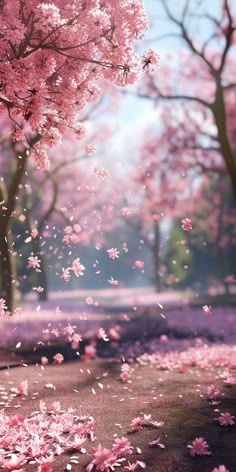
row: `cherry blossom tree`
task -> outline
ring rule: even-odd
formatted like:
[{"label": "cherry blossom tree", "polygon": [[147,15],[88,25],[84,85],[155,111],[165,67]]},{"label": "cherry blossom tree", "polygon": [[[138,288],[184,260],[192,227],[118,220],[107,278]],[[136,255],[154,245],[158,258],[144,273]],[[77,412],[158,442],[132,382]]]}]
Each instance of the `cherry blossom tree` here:
[{"label": "cherry blossom tree", "polygon": [[157,55],[150,50],[146,52],[142,58],[136,54],[134,48],[136,41],[143,37],[148,28],[148,22],[142,1],[110,1],[104,2],[97,0],[86,2],[79,0],[68,1],[56,0],[52,3],[47,3],[36,0],[3,0],[0,5],[1,28],[0,43],[0,111],[7,114],[8,118],[14,125],[14,130],[11,134],[12,144],[17,152],[17,157],[12,175],[7,186],[3,179],[0,180],[0,202],[2,202],[0,213],[0,260],[2,271],[2,283],[1,296],[6,298],[7,310],[12,311],[14,302],[12,288],[15,282],[15,275],[9,271],[12,255],[11,226],[11,216],[14,211],[19,187],[24,174],[29,156],[33,158],[38,169],[48,171],[50,164],[47,151],[53,146],[59,144],[63,135],[69,127],[79,139],[85,135],[85,128],[78,115],[87,105],[99,99],[102,93],[102,79],[107,79],[120,86],[134,83],[142,69],[158,61]]},{"label": "cherry blossom tree", "polygon": [[194,180],[191,176],[188,156],[182,153],[178,154],[170,139],[173,131],[173,126],[178,126],[176,122],[172,125],[171,110],[166,109],[162,116],[163,129],[158,133],[153,128],[145,130],[144,139],[133,174],[130,178],[132,193],[128,206],[132,208],[132,216],[126,219],[130,224],[134,225],[139,233],[141,238],[152,253],[154,269],[153,271],[156,290],[160,292],[163,286],[162,279],[164,275],[161,270],[161,254],[162,250],[161,231],[161,224],[166,217],[176,219],[180,222],[185,213],[189,215],[193,213],[194,197]]},{"label": "cherry blossom tree", "polygon": [[[165,101],[171,102],[174,107],[179,105],[188,115],[185,125],[185,143],[197,153],[206,157],[205,166],[210,168],[212,152],[222,158],[231,180],[232,187],[236,196],[236,170],[235,109],[236,86],[235,75],[235,48],[236,30],[234,4],[228,0],[221,0],[219,15],[210,11],[207,4],[202,1],[188,0],[182,1],[176,10],[170,0],[160,0],[167,22],[168,33],[154,39],[164,41],[168,38],[173,38],[180,46],[178,60],[170,54],[168,60],[162,59],[162,64],[158,76],[153,74],[145,78],[143,84],[139,89],[140,96],[153,100],[155,104]],[[196,136],[192,131],[192,122],[198,130]],[[204,33],[199,37],[199,27],[204,28]]]}]

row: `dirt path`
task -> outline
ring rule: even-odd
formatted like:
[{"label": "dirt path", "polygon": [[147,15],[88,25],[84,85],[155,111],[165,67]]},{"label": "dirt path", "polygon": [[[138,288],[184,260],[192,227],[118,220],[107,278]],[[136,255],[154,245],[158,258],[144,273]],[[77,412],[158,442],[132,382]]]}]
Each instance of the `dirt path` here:
[{"label": "dirt path", "polygon": [[[44,370],[39,366],[24,366],[1,371],[0,378],[1,408],[5,408],[7,415],[29,415],[39,408],[39,399],[44,400],[48,406],[55,401],[60,401],[63,410],[73,406],[80,415],[90,414],[97,420],[97,440],[104,446],[111,447],[115,435],[128,437],[135,449],[135,453],[128,459],[132,462],[139,460],[146,462],[146,472],[210,472],[222,463],[232,472],[236,471],[236,426],[223,427],[213,420],[218,414],[214,409],[236,413],[236,384],[230,387],[223,383],[221,375],[225,367],[202,369],[193,367],[182,373],[178,371],[161,370],[154,365],[141,366],[135,363],[130,383],[119,380],[121,364],[102,359],[87,362],[71,362],[66,364],[46,366]],[[149,426],[130,435],[130,423],[134,418],[144,414],[151,414],[153,420],[164,421],[164,426],[157,428]],[[201,436],[207,441],[212,455],[208,456],[190,457],[188,445],[194,438]],[[212,406],[207,398],[206,391],[208,386],[213,383],[218,386],[224,394],[220,405]],[[70,459],[67,454],[61,454],[52,464],[53,472],[63,472]],[[29,386],[28,396],[20,397],[10,393],[10,388],[16,387],[23,380],[28,380]],[[79,458],[79,465],[72,464],[72,471],[83,471],[91,459],[87,454],[75,453]],[[148,442],[160,437],[165,449],[148,447]],[[26,466],[24,470],[34,472],[37,468],[35,464]],[[119,466],[119,472],[127,470]],[[86,448],[88,452],[91,446],[87,444]],[[137,446],[142,451],[137,453]]]}]

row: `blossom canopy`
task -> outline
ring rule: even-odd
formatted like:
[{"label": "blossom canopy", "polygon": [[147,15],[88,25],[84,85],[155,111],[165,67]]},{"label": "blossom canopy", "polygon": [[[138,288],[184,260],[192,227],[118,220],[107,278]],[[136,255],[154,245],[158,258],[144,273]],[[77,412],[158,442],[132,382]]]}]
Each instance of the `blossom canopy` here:
[{"label": "blossom canopy", "polygon": [[98,100],[102,93],[101,79],[107,79],[117,85],[123,86],[134,82],[148,61],[147,55],[153,55],[149,49],[142,58],[134,52],[134,43],[141,38],[148,29],[148,21],[142,0],[129,0],[125,1],[119,0],[55,0],[49,3],[38,0],[3,0],[0,4],[1,33],[0,38],[0,113],[6,111],[15,124],[15,140],[24,140],[25,129],[39,133],[40,143],[35,144],[33,152],[38,167],[45,169],[48,165],[46,148],[60,143],[61,136],[68,127],[74,131],[79,139],[85,132],[84,127],[78,120],[78,114],[87,104]]}]

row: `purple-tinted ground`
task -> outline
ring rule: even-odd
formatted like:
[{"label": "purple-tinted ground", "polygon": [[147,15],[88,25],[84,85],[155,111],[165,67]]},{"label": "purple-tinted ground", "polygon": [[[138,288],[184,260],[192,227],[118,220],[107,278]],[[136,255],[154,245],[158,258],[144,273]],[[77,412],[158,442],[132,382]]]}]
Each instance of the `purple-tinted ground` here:
[{"label": "purple-tinted ground", "polygon": [[[24,307],[23,314],[9,320],[2,320],[1,331],[1,343],[2,351],[0,381],[0,462],[4,472],[17,470],[5,467],[13,452],[19,457],[19,450],[25,451],[20,470],[27,472],[63,472],[67,470],[85,472],[87,465],[92,463],[94,471],[112,472],[101,458],[100,466],[96,461],[92,447],[104,458],[104,454],[114,459],[114,452],[105,452],[98,449],[98,444],[110,450],[116,439],[124,437],[132,444],[132,455],[125,450],[117,458],[119,467],[114,469],[123,472],[130,470],[154,472],[236,472],[235,418],[236,414],[236,308],[212,306],[212,313],[206,316],[201,307],[190,307],[180,295],[169,300],[162,296],[140,293],[139,297],[134,296],[103,298],[98,302],[84,299],[67,301],[60,300],[60,310],[55,303],[39,304],[32,302]],[[191,455],[189,447],[197,437],[203,438],[209,446],[210,455]],[[84,415],[94,416],[97,441],[90,443],[87,432],[93,420],[85,419]],[[67,361],[57,366],[52,356],[61,352]],[[227,412],[230,416],[232,425],[221,425],[219,420]],[[40,366],[41,356],[48,356],[49,365]],[[134,420],[142,427],[133,430],[131,425]],[[3,368],[15,364],[17,368]],[[156,441],[156,445],[150,445],[150,441]],[[89,345],[88,356],[84,355]],[[94,354],[97,358],[88,360]],[[83,420],[85,425],[77,426]],[[67,412],[72,407],[74,412]],[[218,469],[223,464],[225,469]]]},{"label": "purple-tinted ground", "polygon": [[[165,351],[172,349],[184,349],[187,344],[194,345],[199,342],[199,337],[203,342],[210,343],[215,342],[236,343],[236,307],[213,306],[211,315],[205,315],[201,306],[193,307],[189,305],[190,299],[177,294],[156,294],[147,289],[141,289],[137,292],[121,290],[99,291],[93,299],[87,297],[87,292],[81,292],[79,302],[71,296],[71,300],[60,300],[56,303],[52,301],[44,303],[29,302],[24,306],[22,314],[9,320],[1,320],[1,349],[19,352],[30,351],[41,352],[42,350],[63,348],[66,357],[71,358],[81,355],[84,351],[84,346],[92,341],[96,347],[98,356],[116,356],[135,357],[143,352],[153,352],[158,349]],[[77,335],[82,336],[82,341],[77,344],[72,342]],[[100,332],[102,327],[105,333]],[[74,336],[70,336],[73,330]]]}]

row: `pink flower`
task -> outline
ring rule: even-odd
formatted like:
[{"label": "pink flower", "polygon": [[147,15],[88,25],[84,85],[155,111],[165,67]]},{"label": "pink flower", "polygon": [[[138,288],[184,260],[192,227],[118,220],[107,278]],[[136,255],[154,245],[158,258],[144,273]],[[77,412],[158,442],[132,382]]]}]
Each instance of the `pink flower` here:
[{"label": "pink flower", "polygon": [[113,279],[113,277],[112,277],[107,281],[112,285],[117,286],[119,284],[118,280]]},{"label": "pink flower", "polygon": [[151,423],[150,422],[151,415],[145,415],[141,417],[137,417],[132,420],[131,425],[130,425],[132,430],[135,430],[142,429],[142,425],[147,424]]},{"label": "pink flower", "polygon": [[224,465],[220,465],[218,468],[214,468],[212,472],[230,472]]},{"label": "pink flower", "polygon": [[207,388],[207,394],[210,399],[213,399],[218,398],[222,396],[222,394],[218,388],[214,385],[213,384],[211,385]]},{"label": "pink flower", "polygon": [[123,364],[122,364],[121,368],[121,372],[120,376],[123,381],[126,381],[130,379],[131,374],[133,371],[134,370],[130,368],[129,364],[125,363]]},{"label": "pink flower", "polygon": [[165,445],[161,443],[160,442],[160,437],[155,440],[149,442],[148,445],[152,447],[155,446],[157,446],[163,449],[165,448]]},{"label": "pink flower", "polygon": [[17,390],[17,394],[20,396],[27,396],[28,394],[28,381],[26,380],[24,381],[23,381],[18,385]]},{"label": "pink flower", "polygon": [[62,354],[58,353],[54,355],[53,358],[56,363],[61,364],[64,360],[64,356]]},{"label": "pink flower", "polygon": [[192,220],[189,218],[185,218],[181,220],[182,224],[182,229],[186,231],[188,231],[192,229],[192,224],[191,226]]},{"label": "pink flower", "polygon": [[6,313],[7,308],[6,303],[6,302],[2,297],[0,300],[0,316],[4,316]]},{"label": "pink flower", "polygon": [[31,232],[31,236],[34,240],[38,235],[39,233],[37,229],[35,228],[33,228]]},{"label": "pink flower", "polygon": [[123,216],[127,216],[131,214],[131,209],[128,207],[123,207],[121,210],[121,215]]},{"label": "pink flower", "polygon": [[208,451],[209,444],[201,437],[196,437],[191,444],[186,447],[190,448],[190,454],[191,456],[200,455],[209,455],[212,453]]},{"label": "pink flower", "polygon": [[44,288],[40,286],[36,287],[33,287],[33,290],[35,290],[39,293],[42,293],[44,290]]},{"label": "pink flower", "polygon": [[104,169],[100,169],[96,167],[95,166],[94,171],[97,175],[103,179],[110,176],[109,172],[106,169],[102,168]]},{"label": "pink flower", "polygon": [[110,472],[111,467],[115,465],[117,459],[113,452],[108,449],[104,448],[100,443],[94,450],[94,458],[91,464],[87,467],[86,471],[88,471],[92,470],[91,466],[94,465],[96,466],[96,470],[104,472]]},{"label": "pink flower", "polygon": [[119,258],[119,254],[120,254],[118,250],[116,249],[118,248],[110,248],[112,249],[108,249],[107,252],[109,256],[109,258],[113,259],[118,258]]},{"label": "pink flower", "polygon": [[134,266],[139,269],[143,269],[144,267],[144,262],[140,260],[136,260]]},{"label": "pink flower", "polygon": [[92,359],[96,357],[96,347],[92,344],[88,344],[90,345],[85,346],[84,353],[85,351],[84,358],[86,360]]},{"label": "pink flower", "polygon": [[220,416],[217,418],[214,419],[219,422],[221,426],[231,426],[235,424],[235,416],[233,416],[228,412],[224,412],[226,413],[220,413]]},{"label": "pink flower", "polygon": [[24,222],[26,220],[26,216],[22,214],[22,215],[19,216],[19,220],[22,222]]},{"label": "pink flower", "polygon": [[31,255],[28,259],[28,268],[32,268],[36,270],[36,272],[40,272],[40,263],[41,263],[40,259],[36,256]]},{"label": "pink flower", "polygon": [[207,305],[206,305],[203,306],[203,311],[205,315],[208,315],[212,313],[212,307]]},{"label": "pink flower", "polygon": [[44,366],[48,364],[48,358],[46,356],[42,356],[41,359],[41,364]]},{"label": "pink flower", "polygon": [[68,268],[64,269],[63,267],[62,272],[62,274],[60,278],[64,279],[67,283],[69,281],[71,277],[70,272]]},{"label": "pink flower", "polygon": [[137,461],[136,463],[130,463],[128,460],[128,465],[124,467],[126,469],[130,471],[130,472],[134,472],[138,467]]},{"label": "pink flower", "polygon": [[37,472],[52,472],[52,468],[50,464],[47,462],[45,463],[40,464],[37,470]]},{"label": "pink flower", "polygon": [[22,465],[26,462],[25,460],[25,456],[21,454],[20,456],[15,455],[17,454],[12,454],[10,459],[4,460],[3,460],[2,464],[4,471],[5,472],[13,472],[17,470],[20,471],[22,470]]},{"label": "pink flower", "polygon": [[78,258],[74,260],[72,264],[72,270],[77,277],[83,275],[83,270],[84,272],[85,268],[80,262],[80,258]]},{"label": "pink flower", "polygon": [[116,437],[115,442],[113,445],[112,450],[115,454],[117,458],[121,457],[127,454],[132,454],[133,450],[133,448],[130,443],[128,439],[124,437],[120,438],[122,439],[117,438]]}]

